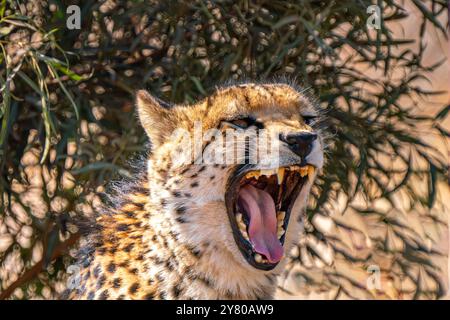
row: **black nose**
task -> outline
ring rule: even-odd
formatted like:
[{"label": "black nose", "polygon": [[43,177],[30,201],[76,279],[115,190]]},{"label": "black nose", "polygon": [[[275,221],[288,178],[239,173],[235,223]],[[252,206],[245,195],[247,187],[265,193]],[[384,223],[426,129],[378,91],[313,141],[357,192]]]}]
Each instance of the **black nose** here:
[{"label": "black nose", "polygon": [[302,157],[302,160],[311,152],[313,145],[314,140],[317,138],[317,134],[308,132],[301,132],[299,133],[293,133],[285,135],[280,135],[280,139],[288,144],[292,151]]}]

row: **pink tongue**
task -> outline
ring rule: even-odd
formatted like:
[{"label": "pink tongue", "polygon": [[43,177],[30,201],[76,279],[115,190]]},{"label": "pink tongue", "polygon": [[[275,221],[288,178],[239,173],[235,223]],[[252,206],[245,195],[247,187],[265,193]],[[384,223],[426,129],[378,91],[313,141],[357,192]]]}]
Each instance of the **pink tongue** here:
[{"label": "pink tongue", "polygon": [[265,256],[270,263],[275,263],[280,261],[283,255],[283,248],[277,236],[277,221],[274,201],[273,200],[269,193],[254,187],[251,185],[247,185],[240,189],[239,194],[238,202],[242,209],[244,209],[250,219],[249,228],[249,237],[255,251]]}]

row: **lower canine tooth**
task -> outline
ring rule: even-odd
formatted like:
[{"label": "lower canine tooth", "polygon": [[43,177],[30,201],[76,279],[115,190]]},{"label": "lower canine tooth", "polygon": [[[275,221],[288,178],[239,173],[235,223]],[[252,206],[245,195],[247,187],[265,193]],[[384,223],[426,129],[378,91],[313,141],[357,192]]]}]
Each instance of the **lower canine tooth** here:
[{"label": "lower canine tooth", "polygon": [[255,254],[254,258],[257,263],[261,263],[262,261],[262,256],[259,254]]},{"label": "lower canine tooth", "polygon": [[301,176],[301,177],[305,177],[308,173],[308,168],[306,167],[301,167],[299,171]]},{"label": "lower canine tooth", "polygon": [[279,168],[277,174],[277,181],[279,185],[283,182],[285,172],[285,168]]}]

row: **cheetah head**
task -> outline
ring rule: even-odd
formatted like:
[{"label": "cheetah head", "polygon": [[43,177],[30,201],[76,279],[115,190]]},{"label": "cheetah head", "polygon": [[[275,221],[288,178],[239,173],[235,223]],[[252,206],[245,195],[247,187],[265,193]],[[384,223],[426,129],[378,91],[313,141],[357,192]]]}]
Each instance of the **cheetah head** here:
[{"label": "cheetah head", "polygon": [[296,241],[301,227],[302,213],[306,206],[311,187],[318,171],[324,165],[323,140],[320,130],[316,129],[319,115],[311,102],[292,86],[285,84],[253,84],[249,83],[220,89],[209,97],[193,105],[166,106],[144,91],[138,92],[137,102],[140,119],[152,143],[152,152],[149,162],[150,183],[158,186],[151,189],[151,198],[163,199],[177,231],[188,242],[196,247],[209,246],[216,249],[210,252],[211,258],[226,255],[241,266],[253,270],[272,270],[277,266]]}]

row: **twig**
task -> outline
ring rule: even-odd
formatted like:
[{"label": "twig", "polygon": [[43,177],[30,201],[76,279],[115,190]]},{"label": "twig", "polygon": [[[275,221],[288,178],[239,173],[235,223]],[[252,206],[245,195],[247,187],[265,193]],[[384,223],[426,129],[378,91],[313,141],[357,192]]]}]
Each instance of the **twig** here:
[{"label": "twig", "polygon": [[[0,292],[0,300],[4,300],[8,298],[13,293],[16,288],[20,287],[29,281],[33,279],[42,271],[44,263],[45,255],[43,255],[43,258],[31,268],[27,271],[7,288],[2,292]],[[80,237],[80,234],[77,233],[70,236],[69,239],[59,244],[52,255],[51,260],[52,261],[59,257],[62,253],[66,252],[67,248],[75,244]]]}]

